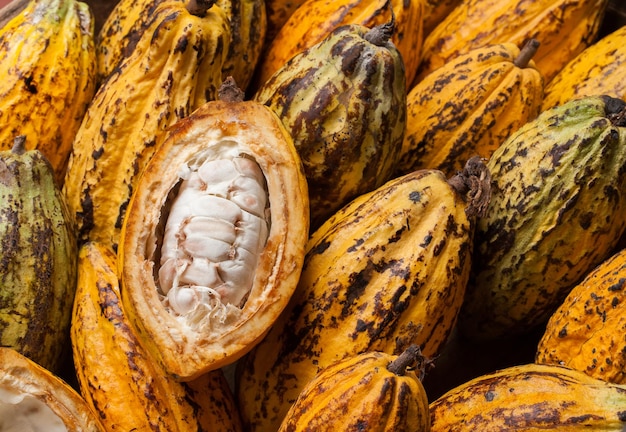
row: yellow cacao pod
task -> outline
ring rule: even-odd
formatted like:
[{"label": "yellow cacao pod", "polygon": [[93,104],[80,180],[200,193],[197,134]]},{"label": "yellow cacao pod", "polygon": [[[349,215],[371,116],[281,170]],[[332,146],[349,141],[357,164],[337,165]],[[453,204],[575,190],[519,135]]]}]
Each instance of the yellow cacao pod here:
[{"label": "yellow cacao pod", "polygon": [[242,431],[237,409],[230,389],[221,370],[206,374],[189,383],[181,383],[165,373],[141,345],[126,315],[120,295],[116,257],[112,250],[92,242],[82,244],[79,255],[78,284],[74,306],[71,333],[75,367],[80,389],[86,401],[109,431],[185,431],[208,430],[226,432]]},{"label": "yellow cacao pod", "polygon": [[397,356],[381,352],[367,352],[349,357],[325,368],[305,386],[278,429],[279,432],[301,432],[315,430],[338,430],[353,432],[366,430],[372,432],[428,432],[430,423],[427,395],[420,381],[424,366],[424,360],[417,346],[413,345]]},{"label": "yellow cacao pod", "polygon": [[72,303],[76,288],[76,273],[77,249],[72,220],[60,190],[54,179],[53,168],[38,149],[26,150],[25,137],[19,136],[11,150],[0,151],[0,345],[12,348],[56,374],[60,372],[70,352],[69,337]]},{"label": "yellow cacao pod", "polygon": [[551,316],[544,333],[537,346],[536,363],[564,365],[581,371],[595,378],[618,384],[626,384],[626,344],[623,337],[623,330],[626,326],[626,300],[624,291],[626,279],[626,250],[621,250],[603,262],[586,276],[584,280],[572,289],[562,304]]},{"label": "yellow cacao pod", "polygon": [[422,61],[414,84],[455,57],[472,49],[489,44],[508,42],[520,46],[533,37],[541,43],[534,60],[547,84],[561,68],[593,42],[599,31],[600,25],[608,0],[540,0],[536,1],[518,0],[507,2],[496,0],[469,0],[461,3],[424,38]]},{"label": "yellow cacao pod", "polygon": [[468,432],[472,431],[497,432],[506,430],[533,431],[551,430],[568,432],[588,430],[622,431],[626,424],[624,409],[626,402],[626,387],[608,383],[588,376],[582,372],[561,366],[529,363],[509,367],[474,378],[454,388],[430,403],[431,432]]},{"label": "yellow cacao pod", "polygon": [[73,0],[32,0],[13,19],[0,29],[0,72],[0,149],[7,150],[13,146],[13,139],[18,135],[26,135],[28,149],[39,149],[53,166],[56,181],[62,185],[73,141],[88,105],[94,95],[96,82],[96,61],[93,37],[94,26],[92,14],[85,3]]},{"label": "yellow cacao pod", "polygon": [[185,381],[234,362],[252,348],[264,335],[286,305],[296,286],[301,270],[308,231],[308,206],[306,182],[300,161],[290,136],[273,112],[259,103],[228,98],[209,102],[175,125],[144,170],[131,201],[124,223],[119,263],[124,304],[141,340],[169,373]]},{"label": "yellow cacao pod", "polygon": [[462,333],[474,340],[491,340],[529,332],[546,323],[550,316],[560,305],[571,289],[590,271],[609,256],[626,227],[626,102],[611,97],[590,97],[576,100],[543,112],[534,120],[525,124],[495,151],[487,163],[494,183],[493,192],[486,216],[477,222],[472,274],[459,320]]},{"label": "yellow cacao pod", "polygon": [[48,370],[12,349],[7,347],[0,347],[0,415],[0,430],[7,431],[35,431],[102,432],[106,430],[79,394],[67,383]]},{"label": "yellow cacao pod", "polygon": [[338,27],[323,40],[296,56],[280,69],[255,94],[254,99],[272,109],[279,117],[290,133],[303,163],[308,182],[312,230],[318,227],[337,210],[353,198],[380,186],[391,177],[402,142],[406,125],[406,86],[401,55],[389,40],[394,25],[384,24],[371,29],[355,24]]},{"label": "yellow cacao pod", "polygon": [[[293,57],[325,39],[335,29],[344,25],[355,24],[371,28],[394,20],[395,27],[391,40],[401,54],[405,65],[406,82],[411,82],[419,64],[423,39],[423,0],[377,0],[371,1],[349,0],[307,0],[294,11],[267,47],[263,58],[259,61],[257,81],[253,90],[261,86]],[[326,59],[322,57],[318,61],[322,62]]]},{"label": "yellow cacao pod", "polygon": [[267,13],[267,29],[265,37],[265,41],[266,45],[269,45],[279,31],[296,9],[306,1],[304,0],[265,0],[265,5]]},{"label": "yellow cacao pod", "polygon": [[439,169],[447,175],[451,175],[462,169],[466,160],[476,155],[487,159],[517,128],[538,116],[543,98],[543,77],[536,68],[532,58],[538,46],[538,41],[532,40],[521,49],[511,43],[489,45],[474,49],[453,59],[426,77],[410,90],[407,96],[407,125],[403,143],[396,169],[396,175],[401,175],[417,169]]},{"label": "yellow cacao pod", "polygon": [[626,25],[596,41],[563,67],[555,76],[546,87],[542,110],[546,110],[554,106],[562,104],[570,100],[587,96],[606,95],[626,100],[626,72],[624,72],[626,63]]},{"label": "yellow cacao pod", "polygon": [[424,6],[423,33],[425,38],[435,27],[452,12],[454,8],[458,6],[463,0],[424,0]]},{"label": "yellow cacao pod", "polygon": [[208,100],[215,99],[221,82],[221,68],[228,49],[229,33],[227,17],[220,8],[212,7],[200,16],[193,15],[182,2],[162,2],[155,11],[147,29],[138,41],[134,50],[98,90],[78,131],[71,154],[63,191],[71,211],[75,215],[79,242],[93,240],[116,249],[125,212],[138,175],[164,137],[166,129]]},{"label": "yellow cacao pod", "polygon": [[358,197],[341,209],[311,235],[300,280],[288,306],[266,336],[240,363],[237,394],[244,425],[252,431],[276,430],[303,388],[322,369],[344,358],[368,351],[379,351],[397,355],[412,344],[418,345],[427,358],[436,356],[454,326],[464,295],[471,261],[473,212],[485,202],[465,202],[467,183],[472,181],[472,196],[489,197],[489,176],[480,160],[472,160],[465,172],[449,180],[438,170],[417,171],[391,180],[376,190]]}]

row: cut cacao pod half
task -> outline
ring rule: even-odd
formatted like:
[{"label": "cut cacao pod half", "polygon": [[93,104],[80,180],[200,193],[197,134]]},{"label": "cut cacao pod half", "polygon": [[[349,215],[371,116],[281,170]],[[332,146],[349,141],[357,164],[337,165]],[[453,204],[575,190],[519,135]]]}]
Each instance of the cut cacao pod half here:
[{"label": "cut cacao pod half", "polygon": [[292,140],[274,113],[260,103],[235,99],[209,102],[174,126],[141,175],[125,217],[119,260],[123,302],[139,335],[167,372],[184,381],[234,362],[253,347],[264,335],[286,305],[297,284],[302,267],[309,226],[309,209],[307,185],[302,165]]},{"label": "cut cacao pod half", "polygon": [[73,431],[80,432],[96,432],[105,430],[84,400],[71,386],[43,367],[11,348],[0,347],[0,431],[36,431],[59,432]]}]

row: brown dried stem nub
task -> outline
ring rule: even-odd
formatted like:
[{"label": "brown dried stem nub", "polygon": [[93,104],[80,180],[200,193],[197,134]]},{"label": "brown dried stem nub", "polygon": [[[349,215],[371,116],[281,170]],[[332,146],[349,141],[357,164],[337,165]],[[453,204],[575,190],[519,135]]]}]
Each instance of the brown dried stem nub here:
[{"label": "brown dried stem nub", "polygon": [[12,152],[13,153],[17,155],[21,155],[25,153],[26,149],[25,142],[26,144],[26,136],[24,135],[19,135],[14,138],[13,146],[11,150]]},{"label": "brown dried stem nub", "polygon": [[619,127],[626,127],[626,102],[621,99],[605,95],[601,97],[604,99],[606,116],[611,122],[614,126]]},{"label": "brown dried stem nub", "polygon": [[463,196],[468,203],[466,210],[467,217],[482,217],[486,214],[491,197],[491,175],[482,158],[478,156],[474,156],[467,161],[463,170],[449,179],[448,182],[459,194]]},{"label": "brown dried stem nub", "polygon": [[518,55],[513,62],[516,67],[522,68],[526,68],[531,59],[533,58],[539,48],[540,42],[535,39],[529,39],[526,43],[520,50]]},{"label": "brown dried stem nub", "polygon": [[242,102],[245,97],[244,91],[240,89],[237,85],[235,80],[232,76],[228,76],[222,83],[218,91],[218,100],[226,102]]},{"label": "brown dried stem nub", "polygon": [[411,345],[387,366],[387,369],[395,375],[399,376],[403,376],[409,368],[419,368],[418,375],[421,381],[425,373],[425,359],[418,345]]},{"label": "brown dried stem nub", "polygon": [[204,16],[207,12],[216,2],[216,0],[189,0],[187,3],[186,8],[190,14],[200,17]]},{"label": "brown dried stem nub", "polygon": [[391,15],[391,19],[389,22],[376,26],[372,28],[364,35],[364,39],[373,44],[377,46],[382,46],[388,42],[394,34],[396,25],[395,16],[391,2],[386,2],[389,6],[390,11]]}]

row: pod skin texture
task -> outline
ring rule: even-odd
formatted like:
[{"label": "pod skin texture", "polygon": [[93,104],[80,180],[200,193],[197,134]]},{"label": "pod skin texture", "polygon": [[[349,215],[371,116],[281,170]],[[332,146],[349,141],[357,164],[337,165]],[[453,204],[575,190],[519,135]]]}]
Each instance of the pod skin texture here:
[{"label": "pod skin texture", "polygon": [[[41,419],[49,427],[63,427],[57,422],[61,421],[68,432],[102,432],[106,430],[82,398],[71,386],[43,367],[9,347],[0,347],[0,388],[2,392],[0,403],[0,409],[12,415],[0,417],[0,428],[5,431],[30,430],[31,423],[19,423],[19,414],[22,413],[26,416],[39,409],[44,404],[51,410],[46,417]],[[23,409],[11,408],[4,408],[9,405],[23,406]]]},{"label": "pod skin texture", "polygon": [[419,355],[419,348],[414,345],[398,356],[377,352],[367,352],[347,358],[325,368],[311,381],[304,388],[280,425],[278,432],[300,432],[318,430],[339,430],[347,432],[369,431],[374,432],[428,432],[430,423],[427,396],[420,380],[420,365],[410,365],[409,360],[419,361],[414,353]]},{"label": "pod skin texture", "polygon": [[[290,136],[272,111],[262,105],[252,101],[238,102],[214,101],[208,103],[173,127],[165,142],[156,152],[140,178],[125,219],[118,265],[122,283],[122,297],[129,317],[138,331],[138,336],[169,373],[184,381],[191,380],[202,374],[234,362],[254,346],[264,335],[286,305],[296,286],[301,270],[308,231],[308,206],[306,182],[300,161]],[[162,306],[153,272],[161,225],[174,187],[179,183],[179,169],[199,158],[218,160],[243,151],[255,160],[266,179],[270,226],[266,242],[260,255],[249,294],[243,306],[228,304],[208,314],[192,327],[190,322],[175,315]]]},{"label": "pod skin texture", "polygon": [[536,1],[518,0],[507,1],[493,0],[467,0],[458,6],[424,39],[422,61],[414,84],[455,57],[472,49],[489,44],[508,42],[520,46],[531,38],[539,41],[541,45],[534,59],[547,84],[561,68],[593,42],[598,33],[608,0],[540,0]]},{"label": "pod skin texture", "polygon": [[203,17],[192,15],[181,2],[164,2],[158,7],[133,52],[100,87],[93,100],[78,131],[70,158],[63,191],[76,220],[79,242],[91,240],[117,248],[123,218],[139,174],[165,135],[165,131],[178,120],[187,116],[195,109],[207,101],[217,98],[217,91],[222,82],[221,70],[226,54],[230,37],[227,18],[221,9],[211,7]]},{"label": "pod skin texture", "polygon": [[0,268],[0,345],[12,348],[39,364],[55,373],[60,373],[69,352],[69,333],[72,304],[76,287],[77,249],[72,220],[60,190],[54,179],[53,168],[38,149],[26,150],[25,136],[17,137],[13,150],[0,151]]},{"label": "pod skin texture", "polygon": [[523,126],[494,152],[487,164],[493,179],[493,192],[486,216],[477,221],[473,266],[464,304],[459,317],[461,332],[472,339],[485,340],[528,332],[545,323],[575,285],[590,271],[610,255],[626,225],[626,201],[623,195],[626,185],[626,143],[625,102],[607,97],[590,97],[572,101],[542,113],[534,120]]},{"label": "pod skin texture", "polygon": [[477,155],[488,159],[495,149],[523,124],[539,115],[543,94],[543,78],[531,59],[538,46],[537,41],[531,41],[521,50],[512,43],[489,45],[472,50],[455,58],[429,75],[412,88],[407,95],[407,127],[397,167],[396,174],[401,175],[416,169],[440,169],[447,175],[452,175],[462,169],[468,158]]},{"label": "pod skin texture", "polygon": [[[259,62],[254,92],[261,86],[293,57],[325,39],[338,27],[354,24],[370,28],[394,21],[395,29],[391,40],[402,56],[405,66],[406,83],[410,83],[415,75],[419,64],[423,42],[423,0],[376,0],[370,1],[348,0],[307,0],[295,10],[266,48],[264,55]],[[326,57],[317,58],[317,64],[325,63]]]},{"label": "pod skin texture", "polygon": [[189,383],[182,383],[167,375],[142,347],[125,313],[120,295],[116,266],[116,257],[113,251],[95,243],[87,242],[81,246],[79,253],[78,287],[75,299],[71,332],[75,367],[81,394],[109,431],[161,431],[165,432],[190,431],[237,432],[242,430],[234,399],[221,370],[208,373]]},{"label": "pod skin texture", "polygon": [[626,343],[624,339],[624,331],[626,327],[626,248],[610,257],[589,273],[581,283],[574,287],[560,307],[552,314],[545,331],[538,344],[535,363],[564,365],[581,371],[595,378],[618,384],[626,384]]},{"label": "pod skin texture", "polygon": [[244,425],[252,431],[275,430],[302,389],[321,369],[343,358],[367,351],[377,351],[398,354],[412,344],[419,345],[425,358],[435,357],[451,332],[462,301],[469,273],[472,244],[471,221],[465,210],[469,206],[439,170],[422,170],[391,180],[378,189],[357,198],[340,210],[311,235],[299,284],[287,308],[265,338],[239,364],[237,395]]},{"label": "pod skin texture", "polygon": [[93,38],[94,26],[93,17],[86,3],[70,0],[52,0],[34,1],[28,3],[23,10],[0,30],[0,68],[2,75],[0,86],[0,150],[11,149],[15,136],[26,135],[28,149],[37,148],[44,154],[54,168],[56,181],[62,185],[73,141],[96,87],[96,58]]},{"label": "pod skin texture", "polygon": [[327,38],[296,56],[274,74],[255,94],[254,100],[266,105],[276,113],[292,136],[304,167],[308,182],[312,231],[318,227],[336,211],[353,198],[380,186],[391,177],[403,139],[406,123],[406,87],[402,56],[389,40],[392,25],[384,24],[373,29],[358,25],[342,26],[331,32]]},{"label": "pod skin texture", "polygon": [[594,43],[564,66],[555,76],[546,87],[542,110],[548,109],[554,106],[562,104],[572,99],[602,94],[626,100],[626,26],[623,26]]}]

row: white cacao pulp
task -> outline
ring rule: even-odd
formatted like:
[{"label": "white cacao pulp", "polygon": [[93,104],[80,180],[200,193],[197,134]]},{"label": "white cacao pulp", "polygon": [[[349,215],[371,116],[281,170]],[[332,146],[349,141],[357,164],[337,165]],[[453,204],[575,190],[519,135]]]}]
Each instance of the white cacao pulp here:
[{"label": "white cacao pulp", "polygon": [[192,327],[199,326],[206,316],[226,317],[226,310],[243,306],[252,287],[257,264],[268,237],[269,227],[269,203],[265,178],[260,167],[251,156],[241,154],[230,158],[201,160],[202,156],[182,167],[179,173],[180,183],[166,220],[160,254],[157,286],[164,305],[170,312],[184,320]]}]

